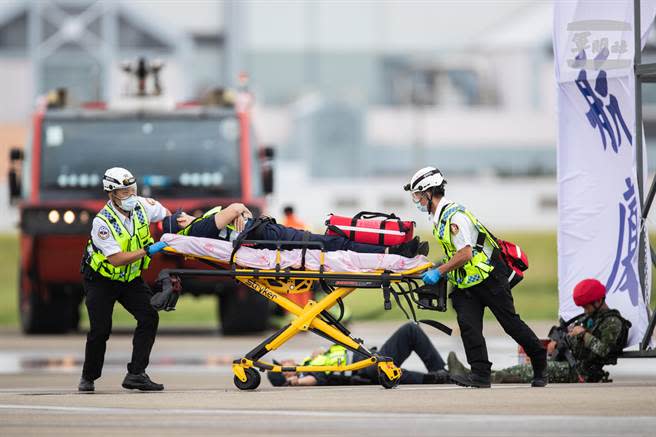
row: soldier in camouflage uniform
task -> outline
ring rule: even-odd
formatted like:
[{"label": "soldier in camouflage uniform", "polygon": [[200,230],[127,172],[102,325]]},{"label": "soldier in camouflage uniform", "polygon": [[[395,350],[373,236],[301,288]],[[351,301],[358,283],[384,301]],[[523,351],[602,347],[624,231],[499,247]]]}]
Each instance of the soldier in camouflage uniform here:
[{"label": "soldier in camouflage uniform", "polygon": [[[574,367],[567,361],[554,357],[557,344],[553,340],[547,349],[552,357],[548,362],[547,371],[549,382],[558,383],[593,382],[608,381],[608,372],[603,370],[603,366],[616,364],[618,356],[626,345],[630,323],[622,317],[618,311],[608,307],[605,302],[606,289],[598,280],[586,279],[577,284],[573,293],[574,302],[583,308],[585,313],[574,326],[570,327],[567,336],[568,345],[575,362]],[[492,383],[527,383],[533,379],[533,371],[530,363],[507,368],[492,374]],[[450,375],[467,373],[468,371],[452,351],[447,358]]]}]

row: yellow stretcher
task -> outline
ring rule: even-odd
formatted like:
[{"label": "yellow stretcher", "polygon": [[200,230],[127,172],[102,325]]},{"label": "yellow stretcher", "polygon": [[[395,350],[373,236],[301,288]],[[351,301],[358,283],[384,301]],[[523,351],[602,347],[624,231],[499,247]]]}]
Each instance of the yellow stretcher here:
[{"label": "yellow stretcher", "polygon": [[[265,270],[238,267],[209,257],[184,255],[167,246],[166,252],[198,260],[212,266],[213,270],[179,269],[168,269],[160,271],[159,280],[162,285],[162,291],[154,295],[151,302],[157,310],[174,310],[181,287],[175,287],[181,277],[230,277],[247,286],[295,316],[293,321],[276,332],[240,359],[233,361],[234,383],[240,390],[252,390],[258,387],[261,379],[258,371],[285,372],[341,372],[354,371],[371,366],[377,366],[381,386],[391,389],[399,384],[402,370],[394,364],[391,359],[371,352],[363,344],[363,340],[354,338],[345,326],[327,311],[356,289],[365,288],[378,288],[383,290],[385,309],[391,309],[391,295],[407,316],[399,297],[405,297],[414,318],[413,302],[420,308],[442,311],[446,310],[446,287],[435,287],[421,286],[420,274],[434,265],[429,263],[407,271],[393,273],[383,271],[367,273],[340,272],[325,272],[322,265],[319,271],[277,269]],[[260,360],[268,353],[277,349],[299,333],[309,331],[366,357],[354,363],[332,366],[282,366]],[[310,300],[303,308],[284,296],[309,291],[319,283],[328,294],[318,301]],[[451,330],[439,322],[421,320],[449,334]],[[303,245],[296,241],[294,245]],[[278,260],[280,248],[278,244]]]}]

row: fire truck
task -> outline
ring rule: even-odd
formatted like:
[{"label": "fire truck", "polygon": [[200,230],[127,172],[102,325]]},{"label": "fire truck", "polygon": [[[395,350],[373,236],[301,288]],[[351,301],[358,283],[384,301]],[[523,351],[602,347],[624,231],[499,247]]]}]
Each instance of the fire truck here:
[{"label": "fire truck", "polygon": [[[60,333],[78,329],[83,294],[80,271],[81,256],[89,236],[93,218],[107,200],[102,188],[102,179],[105,169],[116,166],[128,168],[137,178],[140,195],[157,199],[172,212],[179,208],[196,215],[217,205],[242,202],[256,214],[264,209],[266,195],[272,193],[273,183],[272,166],[273,148],[257,146],[246,91],[232,93],[219,89],[203,101],[170,104],[145,92],[144,81],[139,79],[139,93],[115,105],[98,102],[76,105],[68,104],[66,92],[60,89],[39,104],[32,118],[30,134],[24,148],[11,150],[9,175],[10,197],[20,208],[20,258],[18,268],[18,291],[21,326],[24,333]],[[266,330],[270,309],[265,299],[231,282],[184,282],[185,293],[217,295],[220,327],[225,335]],[[143,277],[152,287],[159,270],[166,268],[194,268],[194,262],[173,256],[157,255]],[[151,231],[156,241],[161,235],[162,229],[153,223]]]}]

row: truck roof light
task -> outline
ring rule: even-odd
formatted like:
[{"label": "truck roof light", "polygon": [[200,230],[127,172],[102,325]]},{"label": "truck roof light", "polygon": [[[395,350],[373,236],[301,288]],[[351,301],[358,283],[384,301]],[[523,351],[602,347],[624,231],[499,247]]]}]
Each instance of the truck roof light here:
[{"label": "truck roof light", "polygon": [[80,211],[79,217],[80,223],[85,224],[89,223],[90,215],[87,211],[82,211],[81,213]]},{"label": "truck roof light", "polygon": [[66,106],[68,98],[68,92],[66,88],[58,88],[48,92],[46,95],[46,100],[47,108],[62,108]]},{"label": "truck roof light", "polygon": [[48,219],[51,223],[55,224],[56,223],[60,220],[60,215],[58,211],[56,210],[51,210],[48,214]]},{"label": "truck roof light", "polygon": [[63,215],[63,221],[68,224],[72,224],[75,220],[75,213],[72,211],[71,210],[67,210]]}]

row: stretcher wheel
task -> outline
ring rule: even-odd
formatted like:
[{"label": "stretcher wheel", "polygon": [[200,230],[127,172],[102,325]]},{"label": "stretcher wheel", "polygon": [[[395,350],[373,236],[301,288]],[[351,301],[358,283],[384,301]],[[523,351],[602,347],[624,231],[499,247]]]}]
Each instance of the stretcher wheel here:
[{"label": "stretcher wheel", "polygon": [[386,389],[390,389],[394,388],[398,386],[401,378],[397,378],[393,380],[388,377],[384,372],[379,370],[379,381],[382,386]]},{"label": "stretcher wheel", "polygon": [[236,376],[234,376],[234,385],[241,390],[253,390],[257,388],[261,382],[261,378],[259,373],[255,368],[251,368],[244,369],[246,376],[246,380],[245,382],[240,379]]}]

